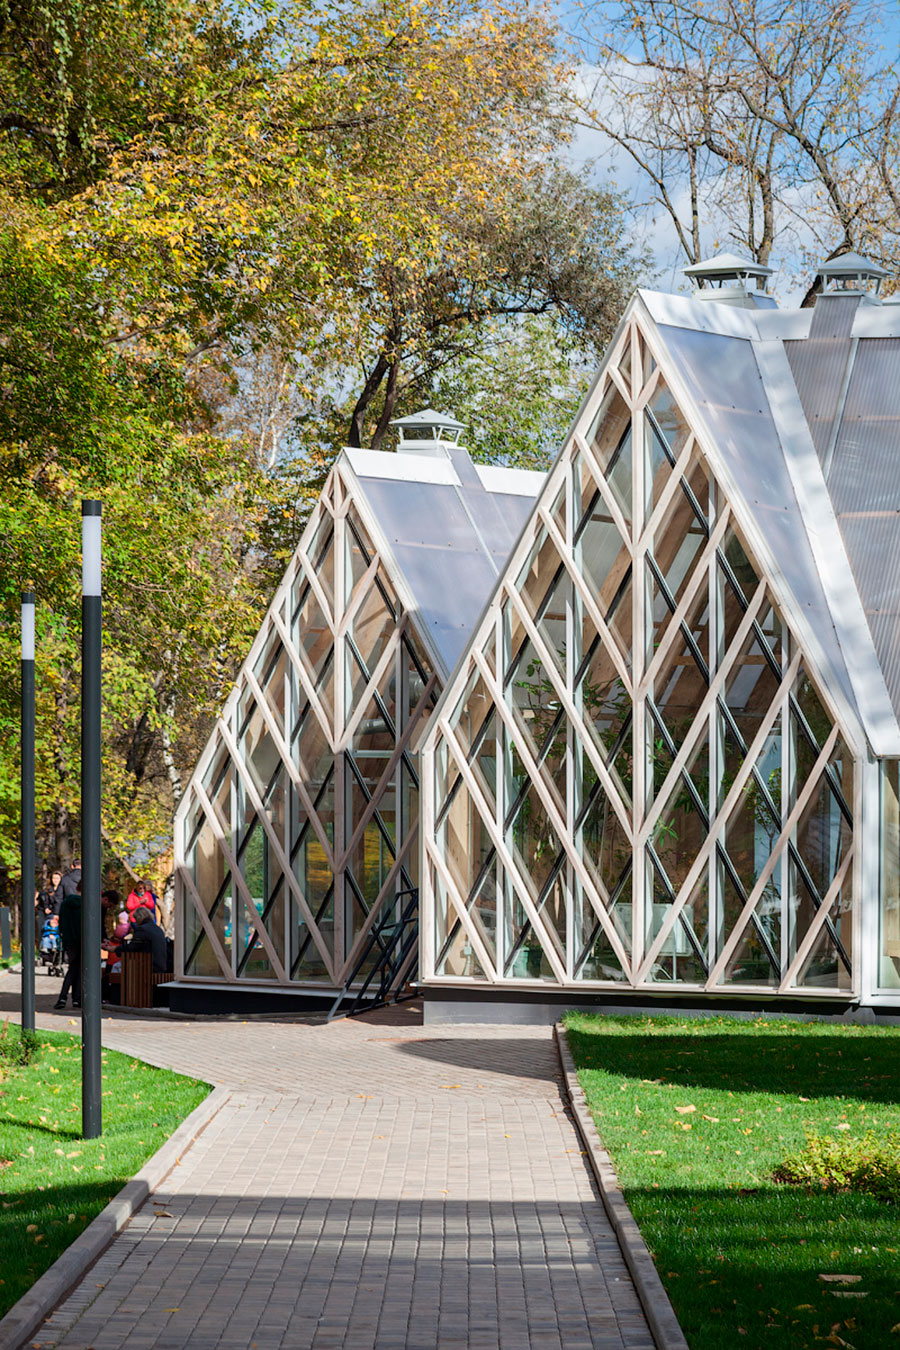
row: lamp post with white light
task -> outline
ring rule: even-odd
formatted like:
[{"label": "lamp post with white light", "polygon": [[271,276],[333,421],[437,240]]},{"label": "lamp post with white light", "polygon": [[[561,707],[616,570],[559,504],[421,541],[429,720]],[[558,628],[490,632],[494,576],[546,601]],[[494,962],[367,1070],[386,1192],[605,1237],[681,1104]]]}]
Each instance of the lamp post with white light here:
[{"label": "lamp post with white light", "polygon": [[21,617],[21,887],[22,907],[21,940],[22,975],[21,982],[21,1025],[24,1032],[33,1032],[35,1028],[35,906],[34,901],[35,857],[35,595],[32,591],[22,592]]},{"label": "lamp post with white light", "polygon": [[82,501],[82,702],[81,809],[82,851],[82,1137],[97,1138],[102,1131],[101,1024],[101,946],[102,934],[101,885],[101,653],[102,636],[101,583],[101,502],[92,500]]}]

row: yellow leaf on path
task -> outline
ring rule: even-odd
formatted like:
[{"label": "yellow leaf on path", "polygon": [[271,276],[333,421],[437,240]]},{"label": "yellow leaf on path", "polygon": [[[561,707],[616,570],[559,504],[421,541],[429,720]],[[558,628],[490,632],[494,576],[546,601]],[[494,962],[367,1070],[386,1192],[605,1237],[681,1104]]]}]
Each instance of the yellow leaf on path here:
[{"label": "yellow leaf on path", "polygon": [[461,1088],[461,1084],[453,1084],[451,1085],[440,1085],[441,1088],[447,1090],[452,1090]]},{"label": "yellow leaf on path", "polygon": [[687,1114],[695,1112],[697,1108],[695,1105],[686,1105],[682,1106],[676,1106],[675,1111],[680,1114]]}]

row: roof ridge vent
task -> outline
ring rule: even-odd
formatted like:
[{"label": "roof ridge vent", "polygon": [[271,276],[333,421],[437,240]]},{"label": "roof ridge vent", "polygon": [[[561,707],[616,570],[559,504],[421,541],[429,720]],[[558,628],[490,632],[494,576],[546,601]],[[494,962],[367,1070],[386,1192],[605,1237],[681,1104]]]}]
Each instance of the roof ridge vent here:
[{"label": "roof ridge vent", "polygon": [[821,285],[822,295],[846,295],[862,297],[864,303],[880,303],[879,293],[882,281],[890,275],[889,271],[873,261],[854,251],[848,251],[824,262],[817,271],[817,278]]},{"label": "roof ridge vent", "polygon": [[772,269],[764,265],[730,252],[723,252],[711,258],[684,268],[684,274],[692,282],[694,299],[716,302],[747,308],[772,308],[775,304],[774,299],[767,294],[768,279],[772,274]]},{"label": "roof ridge vent", "polygon": [[405,454],[428,455],[434,457],[450,458],[450,450],[459,447],[464,425],[448,414],[427,407],[417,412],[391,421],[391,425],[399,428],[399,441],[396,453]]}]

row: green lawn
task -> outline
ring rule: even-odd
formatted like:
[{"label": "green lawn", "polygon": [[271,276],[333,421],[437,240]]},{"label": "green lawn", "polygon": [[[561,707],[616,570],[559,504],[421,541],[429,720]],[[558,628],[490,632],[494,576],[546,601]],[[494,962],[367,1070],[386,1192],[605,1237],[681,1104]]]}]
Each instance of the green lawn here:
[{"label": "green lawn", "polygon": [[[39,1032],[37,1058],[27,1065],[5,1066],[0,1051],[0,1315],[4,1314],[210,1091],[209,1085],[150,1066],[112,1050],[103,1051],[103,1092],[104,1134],[100,1140],[85,1141],[80,1138],[80,1040],[69,1034]],[[8,1028],[3,1039],[19,1039],[18,1029]]]},{"label": "green lawn", "polygon": [[[653,1254],[692,1350],[728,1350],[735,1346],[781,1350],[831,1346],[870,1350],[900,1346],[900,1207],[859,1193],[812,1193],[806,1188],[775,1184],[770,1175],[785,1155],[803,1148],[807,1132],[850,1140],[870,1131],[878,1138],[900,1130],[900,1029],[765,1020],[599,1017],[571,1013],[564,1019],[580,1081],[633,1213]],[[852,1282],[822,1281],[820,1275],[858,1275]]]}]

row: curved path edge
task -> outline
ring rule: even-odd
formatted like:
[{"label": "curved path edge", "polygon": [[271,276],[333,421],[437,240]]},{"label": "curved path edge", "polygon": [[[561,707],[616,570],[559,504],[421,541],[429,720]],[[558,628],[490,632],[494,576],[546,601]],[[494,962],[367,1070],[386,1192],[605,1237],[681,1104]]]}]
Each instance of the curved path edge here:
[{"label": "curved path edge", "polygon": [[9,1311],[0,1321],[0,1350],[17,1350],[32,1337],[42,1323],[75,1286],[123,1228],[180,1161],[182,1156],[230,1099],[231,1090],[217,1086],[184,1120],[169,1137],[61,1255]]},{"label": "curved path edge", "polygon": [[[625,1199],[610,1157],[603,1145],[580,1083],[563,1024],[557,1023],[554,1030],[569,1102],[576,1126],[598,1185],[602,1200],[635,1286],[638,1297],[658,1350],[690,1350],[651,1255]],[[0,1339],[0,1350],[5,1349]]]}]

